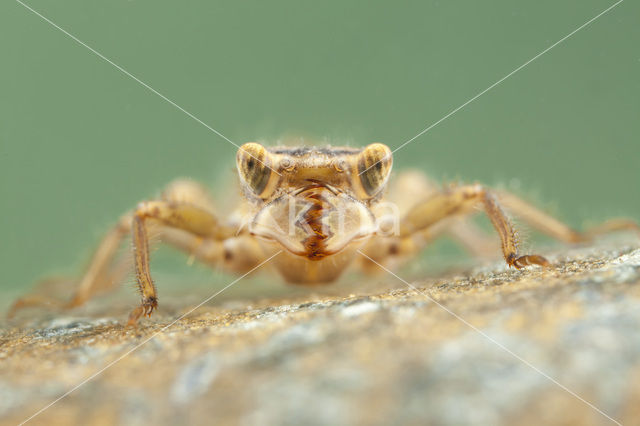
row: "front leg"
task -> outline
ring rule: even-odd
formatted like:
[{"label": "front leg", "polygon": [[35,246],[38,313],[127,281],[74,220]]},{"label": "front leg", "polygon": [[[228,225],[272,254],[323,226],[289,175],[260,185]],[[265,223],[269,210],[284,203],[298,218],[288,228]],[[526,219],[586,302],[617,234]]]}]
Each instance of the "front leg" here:
[{"label": "front leg", "polygon": [[435,194],[423,202],[418,204],[409,211],[401,223],[399,235],[400,239],[409,239],[413,235],[419,232],[426,232],[441,221],[457,214],[472,214],[475,207],[481,207],[487,215],[500,237],[503,255],[508,265],[518,268],[534,264],[548,267],[549,262],[543,257],[538,255],[519,255],[518,250],[518,238],[511,222],[505,214],[493,195],[481,185],[467,185],[451,188],[444,192]]},{"label": "front leg", "polygon": [[231,231],[220,225],[216,217],[208,211],[191,204],[168,201],[150,201],[140,203],[134,213],[131,227],[134,252],[134,262],[137,282],[141,296],[141,305],[131,312],[129,318],[129,324],[134,326],[142,315],[150,316],[153,310],[157,308],[158,302],[157,291],[150,273],[149,262],[149,242],[147,228],[147,221],[152,220],[170,228],[180,229],[198,237],[220,240],[230,236]]},{"label": "front leg", "polygon": [[158,301],[156,288],[150,274],[149,265],[149,244],[145,220],[147,216],[137,211],[133,219],[132,226],[132,232],[134,256],[134,261],[136,276],[136,281],[138,285],[142,300],[140,306],[136,308],[130,313],[128,323],[130,325],[135,325],[142,315],[150,316],[153,310],[157,308]]},{"label": "front leg", "polygon": [[[497,242],[483,229],[467,217],[440,221],[437,226],[430,228],[425,238],[431,240],[443,236],[447,236],[451,238],[472,255],[482,257],[486,257],[498,248]],[[400,173],[390,187],[387,200],[396,205],[401,218],[414,207],[417,201],[425,200],[438,193],[443,191],[441,185],[420,171],[411,170]],[[420,239],[417,235],[416,240]]]},{"label": "front leg", "polygon": [[186,180],[178,180],[171,183],[162,194],[162,201],[156,201],[141,203],[136,210],[123,215],[116,225],[104,236],[93,255],[85,272],[80,280],[71,300],[67,302],[56,301],[45,293],[47,285],[38,286],[36,292],[16,300],[8,312],[8,317],[12,317],[17,311],[25,308],[43,306],[66,309],[82,305],[101,291],[114,288],[123,281],[130,268],[132,256],[117,253],[126,235],[134,234],[135,263],[140,289],[146,301],[131,314],[130,322],[134,322],[145,313],[149,314],[157,305],[157,295],[148,271],[149,252],[146,220],[151,219],[159,224],[158,230],[168,243],[176,246],[200,259],[213,264],[223,264],[234,270],[240,270],[253,263],[258,256],[254,247],[241,238],[228,238],[236,236],[236,230],[219,223],[215,216],[212,198],[203,187],[194,182]]}]

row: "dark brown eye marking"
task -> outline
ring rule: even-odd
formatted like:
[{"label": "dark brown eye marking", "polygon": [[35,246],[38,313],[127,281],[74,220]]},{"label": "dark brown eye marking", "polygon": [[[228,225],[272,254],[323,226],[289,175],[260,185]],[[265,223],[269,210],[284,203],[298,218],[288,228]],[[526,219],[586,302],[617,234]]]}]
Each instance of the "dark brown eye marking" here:
[{"label": "dark brown eye marking", "polygon": [[271,176],[272,171],[269,166],[270,161],[268,153],[264,147],[256,143],[246,143],[239,148],[237,155],[237,167],[242,180],[244,181],[256,195],[261,196],[265,190]]},{"label": "dark brown eye marking", "polygon": [[368,197],[374,197],[382,188],[386,182],[390,173],[392,165],[392,154],[389,148],[385,145],[377,143],[368,146],[359,154],[357,166],[358,174],[362,187]]}]

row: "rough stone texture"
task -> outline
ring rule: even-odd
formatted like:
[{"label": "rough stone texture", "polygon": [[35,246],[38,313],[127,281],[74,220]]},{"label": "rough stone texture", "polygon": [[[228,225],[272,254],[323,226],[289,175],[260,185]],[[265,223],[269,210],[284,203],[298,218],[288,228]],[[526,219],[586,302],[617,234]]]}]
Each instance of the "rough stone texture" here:
[{"label": "rough stone texture", "polygon": [[[251,302],[251,307],[213,301],[155,335],[194,304],[175,302],[150,320],[144,320],[137,330],[123,327],[125,315],[105,316],[104,304],[94,303],[79,316],[72,311],[33,318],[34,311],[4,325],[0,338],[0,423],[18,424],[111,362],[115,364],[30,421],[30,424],[292,424],[612,424],[610,420],[550,380],[552,378],[623,424],[640,424],[640,250],[638,242],[569,250],[551,257],[555,265],[549,269],[509,270],[497,263],[438,278],[410,282],[424,294],[420,294],[388,275],[377,277],[396,289],[353,295],[307,295]],[[459,316],[452,315],[432,300]]]}]

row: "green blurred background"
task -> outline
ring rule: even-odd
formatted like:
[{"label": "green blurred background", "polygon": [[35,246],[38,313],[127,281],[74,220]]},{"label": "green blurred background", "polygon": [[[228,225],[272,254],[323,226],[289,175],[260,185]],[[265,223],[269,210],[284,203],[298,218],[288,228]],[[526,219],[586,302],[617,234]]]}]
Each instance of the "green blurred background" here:
[{"label": "green blurred background", "polygon": [[[510,1],[345,2],[131,1],[27,1],[30,6],[238,144],[252,140],[273,141],[293,134],[336,144],[362,145],[376,141],[398,146],[614,3],[602,0],[514,2]],[[216,188],[222,205],[230,189],[222,184],[234,166],[234,147],[15,1],[0,3],[1,87],[0,99],[1,287],[13,295],[26,291],[37,278],[52,273],[77,273],[102,234],[118,216],[177,177],[190,176]],[[394,170],[416,166],[439,179],[458,179],[506,186],[531,197],[574,226],[618,215],[640,218],[640,142],[640,5],[627,0],[398,152]],[[170,263],[155,267],[175,272]]]}]

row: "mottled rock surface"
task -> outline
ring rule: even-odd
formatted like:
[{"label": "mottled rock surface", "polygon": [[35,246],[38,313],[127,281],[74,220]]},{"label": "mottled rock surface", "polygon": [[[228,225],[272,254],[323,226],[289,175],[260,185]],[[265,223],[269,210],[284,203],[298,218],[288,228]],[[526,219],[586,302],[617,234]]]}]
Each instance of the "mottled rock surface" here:
[{"label": "mottled rock surface", "polygon": [[197,303],[168,301],[153,319],[143,321],[137,330],[123,326],[127,314],[111,312],[98,301],[81,311],[42,315],[32,310],[3,325],[0,334],[0,424],[19,424],[91,376],[97,375],[31,420],[29,424],[294,424],[614,424],[580,397],[623,424],[640,424],[640,249],[637,242],[568,250],[549,258],[555,263],[551,269],[508,270],[498,262],[437,278],[409,281],[419,293],[388,274],[364,281],[385,282],[391,290],[349,289],[350,295],[307,293],[291,298],[273,298],[247,304],[212,301],[161,331]]}]

